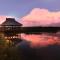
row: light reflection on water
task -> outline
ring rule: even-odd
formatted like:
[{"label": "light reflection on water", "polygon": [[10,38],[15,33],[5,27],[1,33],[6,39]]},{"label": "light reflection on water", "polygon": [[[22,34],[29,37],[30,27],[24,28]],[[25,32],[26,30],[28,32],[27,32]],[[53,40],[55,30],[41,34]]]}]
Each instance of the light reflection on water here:
[{"label": "light reflection on water", "polygon": [[60,45],[60,38],[58,34],[52,34],[54,33],[51,34],[47,34],[49,33],[45,34],[44,33],[42,34],[28,34],[30,35],[26,34],[21,34],[21,37],[26,40],[31,42],[31,45],[34,46],[46,46],[56,44]]}]

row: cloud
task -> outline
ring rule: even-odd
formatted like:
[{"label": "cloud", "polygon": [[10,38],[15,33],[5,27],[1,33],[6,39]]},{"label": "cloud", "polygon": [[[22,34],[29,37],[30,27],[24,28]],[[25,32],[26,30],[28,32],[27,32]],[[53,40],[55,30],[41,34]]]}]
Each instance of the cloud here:
[{"label": "cloud", "polygon": [[60,22],[60,11],[58,11],[52,12],[46,9],[34,8],[31,12],[22,18],[21,17],[21,22],[23,25],[24,26],[38,26],[43,25],[44,26],[48,24],[55,23],[56,23]]},{"label": "cloud", "polygon": [[0,16],[0,24],[4,22],[6,20],[6,16]]}]

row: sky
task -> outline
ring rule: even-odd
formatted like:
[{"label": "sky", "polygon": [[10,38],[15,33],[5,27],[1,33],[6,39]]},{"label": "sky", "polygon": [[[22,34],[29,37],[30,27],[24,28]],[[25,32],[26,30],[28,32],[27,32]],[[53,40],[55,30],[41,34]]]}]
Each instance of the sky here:
[{"label": "sky", "polygon": [[[3,21],[3,18],[6,16],[11,16],[19,19],[17,20],[20,22],[25,26],[29,25],[28,26],[31,25],[29,26],[35,25],[33,26],[38,25],[46,25],[47,24],[60,22],[60,0],[0,0],[0,16],[2,16],[2,20],[1,18],[0,21]],[[46,22],[46,23],[45,24],[45,22]],[[29,24],[29,23],[30,23],[31,24]]]},{"label": "sky", "polygon": [[[38,26],[42,25],[46,26],[44,25],[52,23],[56,23],[60,22],[60,0],[0,0],[0,23],[2,23],[6,18],[7,17],[12,17],[19,18],[19,20],[17,20],[23,24],[23,26],[36,26],[40,25]],[[35,43],[40,44],[41,42],[42,45],[53,44],[56,42],[56,39],[55,37],[53,41],[51,38],[47,41],[44,41],[43,39],[43,41],[39,38],[37,38],[41,36],[37,36],[33,35],[32,36],[28,35],[30,36],[24,35],[23,34],[23,38],[26,38],[28,40],[32,40],[34,43],[35,45]],[[59,42],[59,45],[60,43],[58,40],[57,42]]]},{"label": "sky", "polygon": [[22,17],[20,22],[24,25],[22,26],[48,26],[52,24],[59,23],[60,23],[60,11],[53,12],[55,11],[52,12],[47,9],[34,8],[30,13],[23,17]]},{"label": "sky", "polygon": [[43,9],[41,8],[48,9],[50,11],[59,11],[60,9],[60,0],[0,0],[0,15],[7,15],[11,16],[22,17],[29,13],[32,9],[36,8],[40,8]]}]

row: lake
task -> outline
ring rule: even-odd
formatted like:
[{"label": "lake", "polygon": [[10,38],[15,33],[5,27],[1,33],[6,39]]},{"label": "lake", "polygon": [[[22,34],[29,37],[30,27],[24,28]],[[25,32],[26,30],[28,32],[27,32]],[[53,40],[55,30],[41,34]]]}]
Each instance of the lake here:
[{"label": "lake", "polygon": [[45,46],[49,45],[58,44],[60,45],[60,34],[50,33],[52,34],[48,33],[36,34],[23,34],[25,33],[21,34],[22,39],[24,39],[28,41],[30,41],[32,46]]}]

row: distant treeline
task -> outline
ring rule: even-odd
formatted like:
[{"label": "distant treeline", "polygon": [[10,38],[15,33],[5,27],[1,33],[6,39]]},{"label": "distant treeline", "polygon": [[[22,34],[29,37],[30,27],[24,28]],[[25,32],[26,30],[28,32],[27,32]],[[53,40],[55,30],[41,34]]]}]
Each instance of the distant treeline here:
[{"label": "distant treeline", "polygon": [[56,33],[56,32],[60,31],[60,27],[22,27],[21,30],[21,32],[29,34],[35,33],[36,34],[44,32],[52,33]]},{"label": "distant treeline", "polygon": [[43,27],[39,26],[35,27],[24,27],[16,26],[18,27],[12,26],[7,26],[9,27],[2,26],[4,27],[0,28],[0,31],[3,32],[7,33],[10,32],[9,34],[13,32],[16,33],[21,33],[34,34],[38,34],[44,32],[52,33],[56,33],[56,32],[60,31],[60,27]]}]

